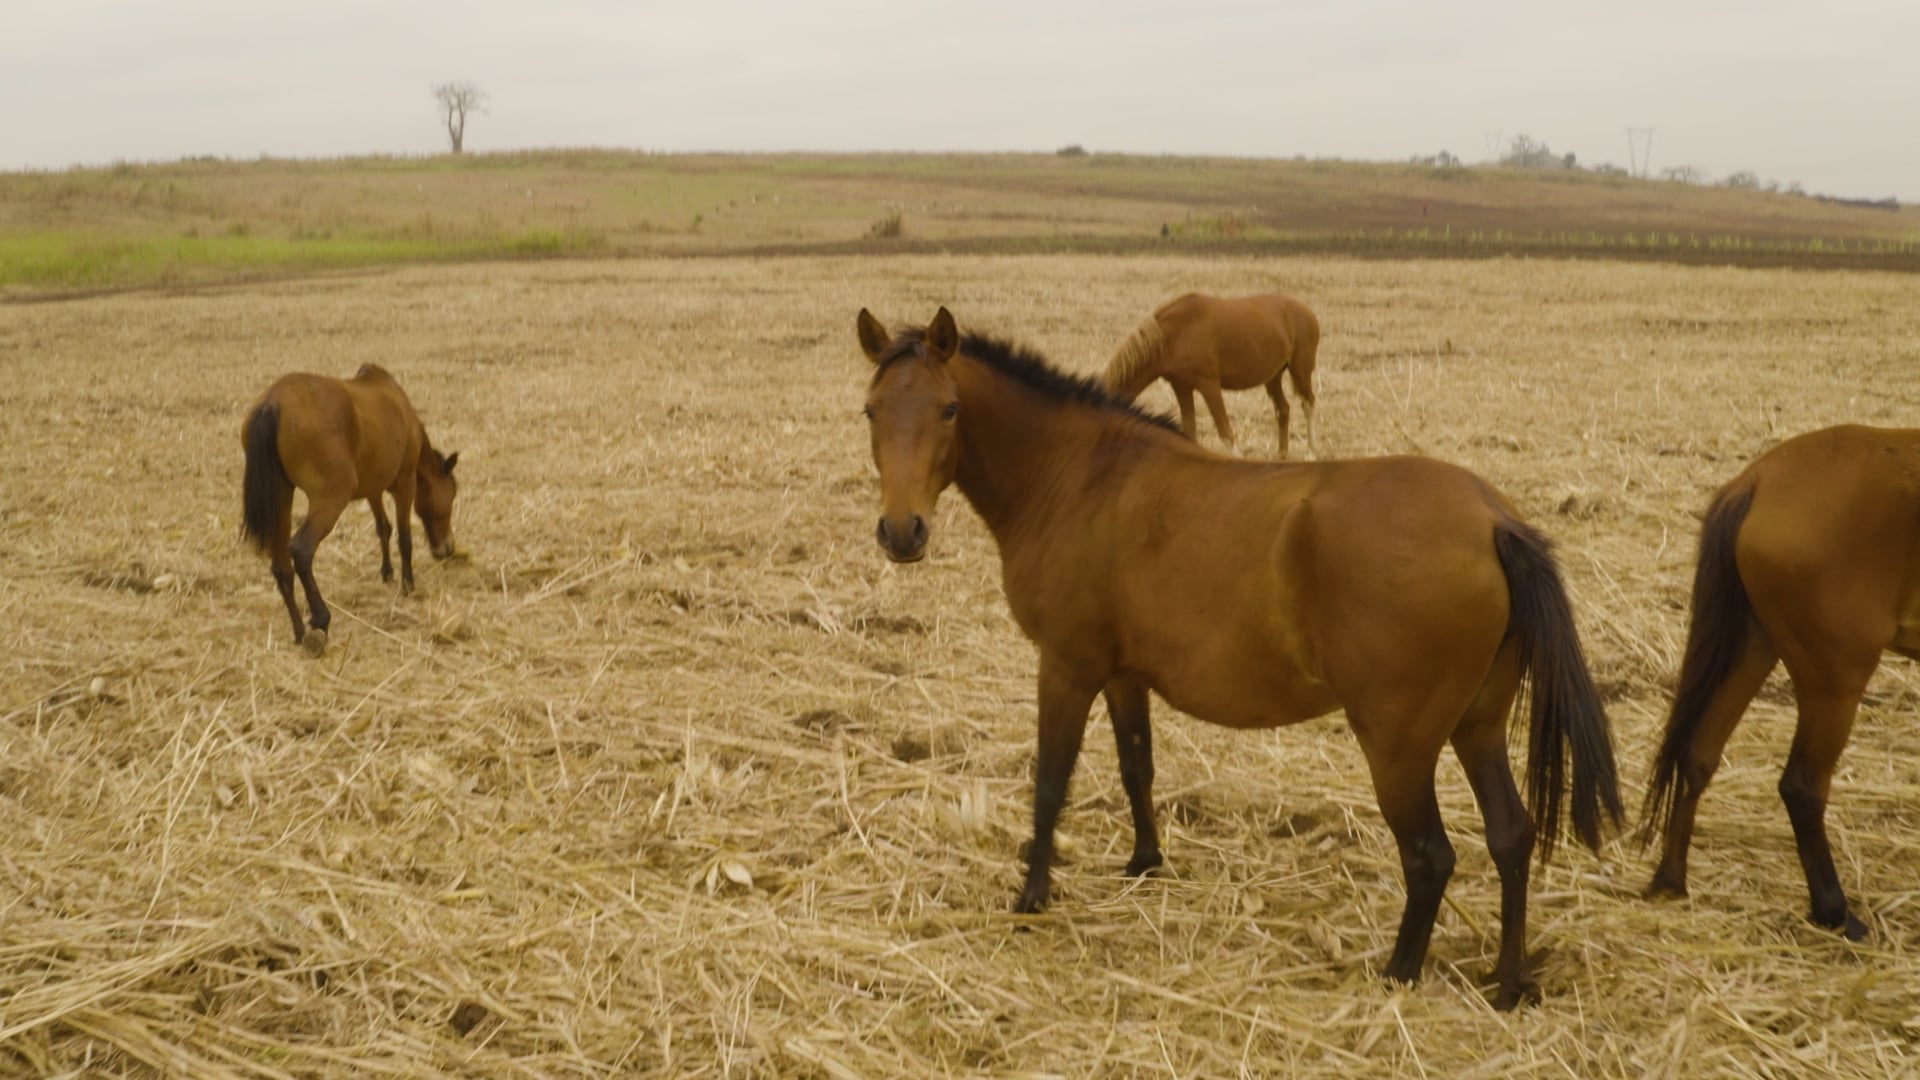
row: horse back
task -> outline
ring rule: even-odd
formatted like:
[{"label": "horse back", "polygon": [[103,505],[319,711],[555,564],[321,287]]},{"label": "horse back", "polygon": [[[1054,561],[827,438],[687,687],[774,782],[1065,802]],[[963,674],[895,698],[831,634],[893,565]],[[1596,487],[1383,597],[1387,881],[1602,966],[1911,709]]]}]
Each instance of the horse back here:
[{"label": "horse back", "polygon": [[[1053,614],[1076,604],[1100,617],[1045,632],[1061,649],[1112,648],[1119,666],[1139,673],[1168,700],[1196,715],[1236,727],[1270,726],[1321,714],[1341,702],[1368,704],[1377,694],[1412,693],[1443,671],[1468,695],[1484,678],[1505,634],[1509,609],[1506,579],[1494,546],[1495,527],[1511,517],[1490,487],[1469,471],[1427,459],[1408,457],[1291,465],[1252,464],[1210,457],[1141,463],[1107,514],[1083,518],[1077,535],[1100,541],[1070,561],[1052,541],[1054,561],[1088,569],[1087,580],[1070,585],[1034,574],[1037,606]],[[1407,671],[1383,671],[1382,656],[1398,658]],[[1009,581],[1010,600],[1030,585]]]},{"label": "horse back", "polygon": [[1165,304],[1155,313],[1174,359],[1172,366],[1209,370],[1225,389],[1243,389],[1267,384],[1297,359],[1309,364],[1319,338],[1318,322],[1303,303],[1281,294],[1261,294],[1230,299],[1190,293]]},{"label": "horse back", "polygon": [[294,484],[309,495],[347,499],[368,498],[392,488],[403,475],[410,476],[417,463],[421,445],[420,424],[406,395],[388,373],[371,363],[349,380],[303,373],[287,375],[276,381],[262,398],[279,408],[278,447],[282,462]]}]

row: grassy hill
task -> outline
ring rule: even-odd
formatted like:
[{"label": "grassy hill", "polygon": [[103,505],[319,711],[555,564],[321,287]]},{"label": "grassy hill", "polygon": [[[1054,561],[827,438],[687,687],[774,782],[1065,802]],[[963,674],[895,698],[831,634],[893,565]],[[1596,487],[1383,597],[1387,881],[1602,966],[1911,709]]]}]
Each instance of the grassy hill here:
[{"label": "grassy hill", "polygon": [[589,255],[866,252],[895,250],[1125,252],[1165,247],[1238,252],[1319,251],[1411,257],[1476,257],[1514,254],[1920,270],[1920,212],[1836,205],[1805,197],[1582,173],[1337,162],[1094,155],[654,155],[636,152],[558,151],[456,157],[236,161],[214,160],[0,175],[0,293],[17,298],[124,287],[189,285],[405,262]]}]

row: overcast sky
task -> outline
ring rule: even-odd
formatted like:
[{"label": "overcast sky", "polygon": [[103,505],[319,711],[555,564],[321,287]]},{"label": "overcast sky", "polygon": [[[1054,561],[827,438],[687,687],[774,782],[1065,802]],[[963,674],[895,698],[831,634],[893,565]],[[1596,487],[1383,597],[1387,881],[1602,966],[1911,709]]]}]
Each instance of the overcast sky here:
[{"label": "overcast sky", "polygon": [[468,150],[587,146],[665,150],[1052,150],[1069,143],[1128,152],[1395,159],[1447,150],[1472,162],[1489,156],[1490,140],[1525,133],[1587,163],[1628,163],[1627,126],[1653,126],[1652,168],[1691,165],[1716,178],[1740,169],[1821,192],[1920,201],[1920,0],[1624,0],[1575,4],[1541,0],[1187,0],[978,0],[972,3],[865,0],[630,2],[571,0],[0,0],[0,169],[47,168],[211,154],[238,157],[437,152],[446,144],[428,88],[439,81],[472,80],[490,94],[489,111],[470,122]]}]

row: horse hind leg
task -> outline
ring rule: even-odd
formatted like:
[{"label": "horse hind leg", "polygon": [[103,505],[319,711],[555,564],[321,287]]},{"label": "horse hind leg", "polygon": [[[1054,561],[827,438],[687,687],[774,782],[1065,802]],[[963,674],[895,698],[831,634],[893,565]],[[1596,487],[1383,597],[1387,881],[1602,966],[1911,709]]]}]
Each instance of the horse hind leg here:
[{"label": "horse hind leg", "polygon": [[1396,838],[1407,888],[1407,899],[1392,956],[1384,972],[1387,978],[1409,984],[1417,982],[1423,966],[1440,904],[1455,865],[1455,853],[1446,835],[1438,807],[1432,772],[1427,772],[1423,782],[1409,773],[1395,781],[1400,790],[1381,793],[1381,807]]},{"label": "horse hind leg", "polygon": [[1745,635],[1745,649],[1733,668],[1713,692],[1683,752],[1672,804],[1664,830],[1665,838],[1662,857],[1645,893],[1651,897],[1682,897],[1687,895],[1687,860],[1699,801],[1719,766],[1725,744],[1779,658],[1756,623],[1750,624]]},{"label": "horse hind leg", "polygon": [[1289,456],[1290,434],[1290,408],[1283,391],[1284,369],[1265,385],[1265,389],[1272,402],[1276,418],[1277,440],[1276,459],[1285,461]]},{"label": "horse hind leg", "polygon": [[1492,673],[1450,739],[1482,812],[1489,852],[1499,874],[1501,886],[1501,942],[1494,973],[1497,986],[1494,1008],[1504,1011],[1537,997],[1538,991],[1528,968],[1525,952],[1530,859],[1536,834],[1511,772],[1505,731],[1520,677],[1511,645],[1503,651]]},{"label": "horse hind leg", "polygon": [[1315,418],[1317,400],[1313,385],[1313,374],[1315,363],[1314,348],[1309,348],[1303,354],[1297,353],[1285,370],[1291,378],[1304,415],[1309,454],[1315,459],[1319,458],[1315,433]]},{"label": "horse hind leg", "polygon": [[1867,679],[1847,680],[1839,688],[1807,687],[1796,677],[1795,690],[1798,707],[1798,721],[1792,748],[1778,788],[1791,822],[1810,897],[1810,920],[1819,926],[1840,931],[1848,940],[1861,941],[1867,936],[1867,927],[1851,912],[1835,869],[1824,819],[1834,769],[1849,737]]},{"label": "horse hind leg", "polygon": [[[1423,966],[1440,903],[1455,866],[1455,854],[1445,832],[1436,797],[1435,780],[1439,746],[1426,748],[1404,745],[1386,746],[1373,741],[1363,741],[1379,805],[1398,847],[1407,891],[1406,902],[1394,949],[1384,973],[1388,979],[1409,984],[1416,982]],[[1395,732],[1396,736],[1412,733],[1408,729]]]},{"label": "horse hind leg", "polygon": [[320,593],[312,571],[312,561],[318,546],[330,533],[348,501],[340,499],[310,497],[308,515],[293,537],[290,548],[293,565],[306,593],[312,630],[320,633],[317,642],[309,642],[310,648],[316,651],[324,648],[331,614]]},{"label": "horse hind leg", "polygon": [[277,588],[292,622],[294,643],[302,643],[306,628],[294,595],[295,571],[290,546],[293,488],[288,486],[275,509],[275,521],[269,547],[270,568]]}]

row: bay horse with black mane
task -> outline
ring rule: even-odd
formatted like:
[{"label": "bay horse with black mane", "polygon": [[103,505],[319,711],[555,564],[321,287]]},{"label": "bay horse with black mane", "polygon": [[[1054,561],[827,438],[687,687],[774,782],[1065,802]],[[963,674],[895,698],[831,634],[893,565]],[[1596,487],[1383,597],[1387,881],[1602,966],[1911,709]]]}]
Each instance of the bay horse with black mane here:
[{"label": "bay horse with black mane", "polygon": [[[324,649],[331,616],[311,572],[314,553],[351,501],[365,498],[372,512],[381,549],[381,580],[393,580],[390,540],[393,531],[382,501],[383,492],[392,496],[398,521],[402,595],[413,590],[411,517],[417,509],[432,554],[441,560],[453,554],[451,511],[458,484],[453,475],[458,453],[443,456],[432,447],[408,398],[388,371],[369,363],[348,380],[308,374],[290,374],[274,382],[247,415],[240,434],[245,453],[242,535],[270,558],[273,577],[293,623],[293,638],[316,653]],[[296,573],[305,589],[313,634],[304,627],[292,590]],[[308,514],[295,533],[291,523],[294,489],[306,493]]]},{"label": "bay horse with black mane", "polygon": [[[1605,819],[1618,823],[1619,804],[1609,726],[1589,675],[1549,545],[1486,481],[1457,466],[1411,457],[1299,464],[1242,462],[1198,447],[1170,424],[1117,401],[1097,383],[1063,374],[1023,349],[960,331],[944,307],[929,326],[890,333],[863,309],[857,338],[874,367],[865,409],[883,493],[877,540],[896,563],[923,558],[936,499],[956,484],[995,536],[1012,615],[1039,649],[1039,709],[1033,840],[1017,912],[1039,911],[1049,898],[1053,835],[1095,695],[1105,694],[1136,833],[1128,875],[1161,865],[1153,804],[1149,690],[1197,718],[1243,730],[1287,725],[1343,708],[1370,768],[1379,805],[1397,843],[1407,884],[1407,901],[1386,976],[1406,983],[1417,980],[1455,858],[1437,807],[1435,772],[1441,748],[1451,743],[1480,805],[1502,889],[1496,1006],[1509,1009],[1533,991],[1524,952],[1529,854],[1554,850],[1570,788],[1572,834],[1597,849]],[[1523,681],[1531,684],[1525,806],[1509,766],[1506,741],[1509,712]]]},{"label": "bay horse with black mane", "polygon": [[1275,409],[1278,459],[1289,457],[1290,410],[1282,385],[1290,377],[1305,414],[1309,451],[1318,457],[1314,434],[1315,394],[1312,381],[1321,329],[1313,313],[1300,301],[1277,293],[1225,299],[1191,292],[1162,305],[1127,337],[1112,357],[1102,378],[1106,391],[1123,402],[1131,402],[1157,379],[1166,378],[1178,403],[1182,429],[1190,439],[1197,434],[1193,397],[1196,389],[1205,401],[1221,439],[1232,449],[1236,441],[1220,391],[1264,387]]},{"label": "bay horse with black mane", "polygon": [[1811,921],[1860,941],[1868,928],[1850,910],[1836,872],[1824,820],[1834,769],[1847,741],[1863,694],[1885,651],[1920,660],[1920,431],[1842,426],[1799,435],[1762,454],[1715,494],[1704,518],[1692,596],[1690,625],[1675,695],[1653,766],[1643,822],[1643,840],[1664,834],[1664,852],[1649,887],[1649,895],[1686,895],[1687,859],[1698,802],[1716,770],[1725,744],[1767,676],[1783,661],[1791,679],[1798,712],[1794,738],[1779,785],[1809,889]]}]

